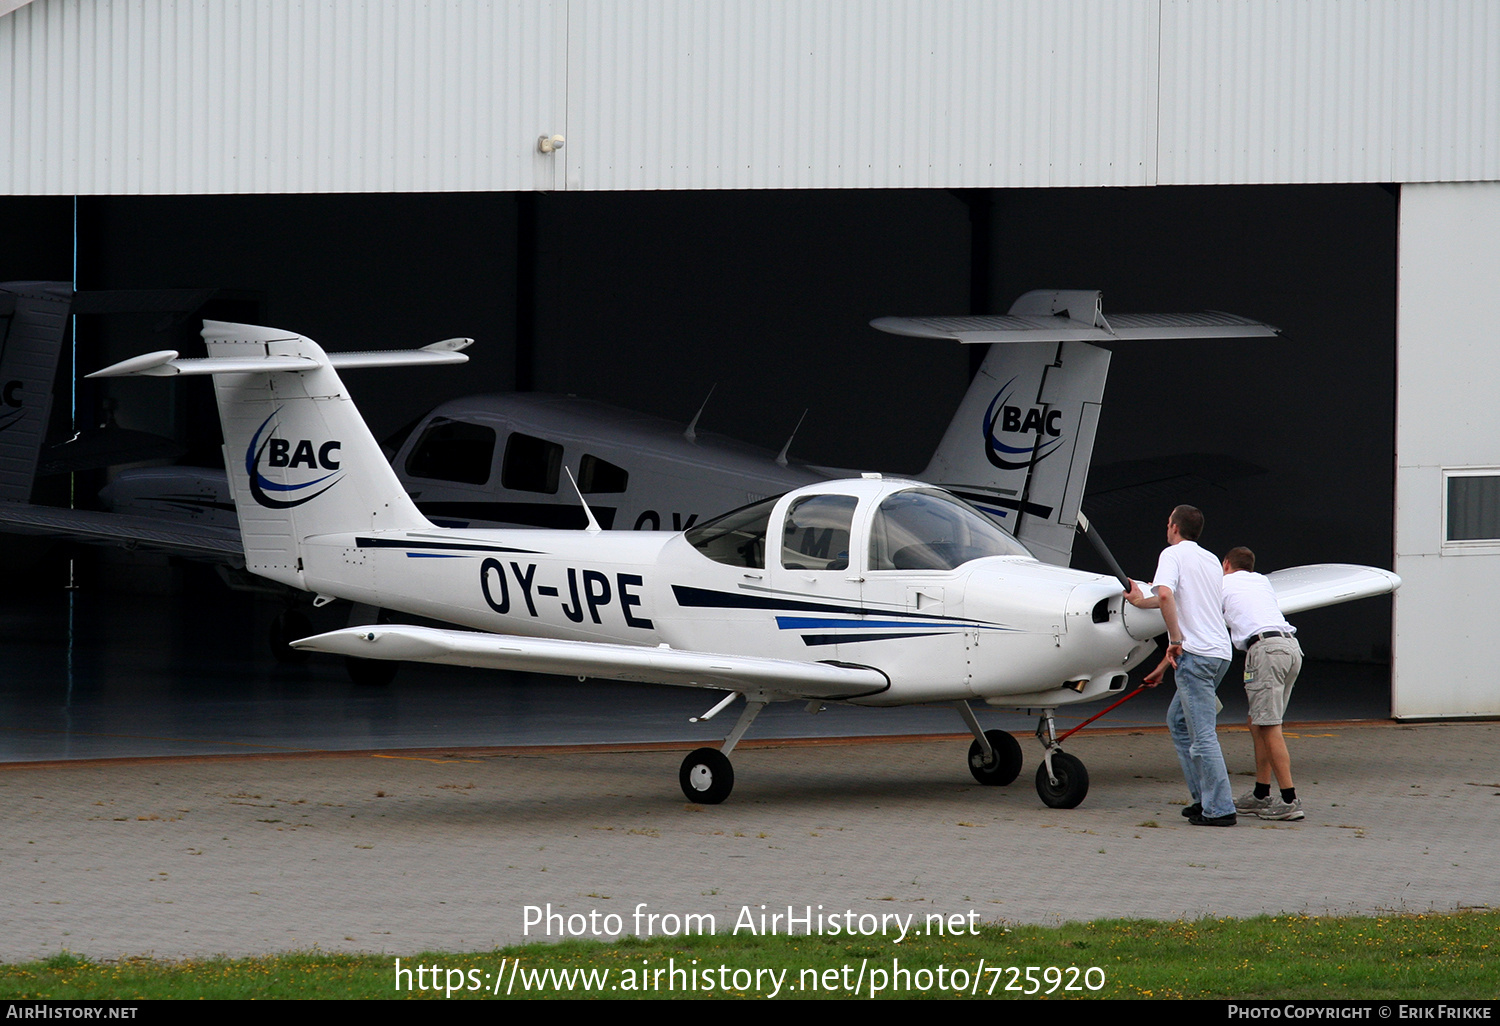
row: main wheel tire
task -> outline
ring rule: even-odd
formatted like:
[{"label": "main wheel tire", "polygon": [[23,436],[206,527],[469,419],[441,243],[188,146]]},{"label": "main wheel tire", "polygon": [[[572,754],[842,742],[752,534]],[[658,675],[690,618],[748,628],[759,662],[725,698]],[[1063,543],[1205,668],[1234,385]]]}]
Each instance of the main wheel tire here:
[{"label": "main wheel tire", "polygon": [[272,655],[278,663],[292,665],[305,663],[312,653],[291,648],[289,642],[311,636],[314,632],[309,618],[299,610],[290,608],[282,611],[273,620],[268,639]]},{"label": "main wheel tire", "polygon": [[398,661],[373,659],[345,656],[346,673],[354,684],[364,687],[384,687],[390,685],[396,677],[399,666]]},{"label": "main wheel tire", "polygon": [[1036,777],[1036,789],[1043,803],[1052,808],[1067,809],[1075,808],[1084,800],[1089,788],[1088,774],[1083,763],[1077,758],[1062,752],[1054,752],[1052,756],[1052,769],[1057,781],[1056,786],[1051,782],[1045,761],[1039,765]]},{"label": "main wheel tire", "polygon": [[734,774],[730,760],[718,750],[710,748],[700,748],[690,753],[682,763],[679,775],[681,789],[690,802],[702,804],[720,804],[729,796],[734,784]]},{"label": "main wheel tire", "polygon": [[998,730],[987,730],[985,736],[994,752],[994,759],[988,764],[984,757],[984,751],[977,739],[972,742],[968,755],[968,766],[975,780],[984,785],[1004,786],[1014,781],[1019,774],[1023,765],[1023,753],[1019,743],[1009,732]]}]

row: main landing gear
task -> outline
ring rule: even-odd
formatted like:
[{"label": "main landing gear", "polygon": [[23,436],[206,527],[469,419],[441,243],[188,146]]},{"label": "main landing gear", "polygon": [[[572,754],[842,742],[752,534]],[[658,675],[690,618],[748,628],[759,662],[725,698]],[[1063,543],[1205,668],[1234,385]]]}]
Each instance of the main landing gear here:
[{"label": "main landing gear", "polygon": [[1008,785],[1016,779],[1022,767],[1023,755],[1020,745],[1010,733],[999,730],[983,731],[967,701],[955,702],[955,707],[976,739],[971,745],[968,754],[968,765],[973,778],[982,785],[1001,786]]},{"label": "main landing gear", "polygon": [[[747,702],[735,726],[719,749],[704,747],[693,751],[684,760],[679,771],[679,780],[682,791],[689,801],[701,804],[721,804],[731,793],[734,783],[733,769],[728,757],[738,742],[767,703],[763,697],[747,697]],[[740,693],[732,693],[702,717],[696,717],[695,722],[709,719],[727,706]]]}]

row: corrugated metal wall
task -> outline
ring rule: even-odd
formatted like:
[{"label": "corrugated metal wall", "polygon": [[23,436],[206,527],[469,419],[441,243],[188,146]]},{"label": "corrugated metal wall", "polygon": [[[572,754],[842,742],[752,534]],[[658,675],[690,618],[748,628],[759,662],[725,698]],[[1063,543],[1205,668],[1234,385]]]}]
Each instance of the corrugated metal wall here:
[{"label": "corrugated metal wall", "polygon": [[[1011,0],[790,0],[772,5],[752,0],[428,0],[38,0],[0,19],[1,192],[12,194],[636,189],[1085,186],[1500,179],[1500,8],[1490,0]],[[536,152],[541,133],[567,136],[557,155]]]},{"label": "corrugated metal wall", "polygon": [[1500,3],[1384,0],[1341,2],[1244,0],[1163,0],[1159,184],[1206,184],[1470,181],[1500,179]]},{"label": "corrugated metal wall", "polygon": [[536,137],[565,115],[566,0],[480,3],[468,0],[435,3],[265,0],[38,0],[0,20],[0,110],[5,112],[0,191],[15,194],[134,194],[519,190],[554,187],[555,162],[536,153]]},{"label": "corrugated metal wall", "polygon": [[1057,2],[704,4],[691,0],[573,0],[570,24],[568,185],[587,189],[957,187],[1150,184],[1154,176],[1156,11],[1153,3]]}]

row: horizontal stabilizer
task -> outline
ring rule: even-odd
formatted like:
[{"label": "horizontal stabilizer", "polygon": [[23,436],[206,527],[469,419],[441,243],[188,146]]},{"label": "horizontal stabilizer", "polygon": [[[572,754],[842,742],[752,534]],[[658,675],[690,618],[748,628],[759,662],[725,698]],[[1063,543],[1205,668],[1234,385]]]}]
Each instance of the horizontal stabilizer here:
[{"label": "horizontal stabilizer", "polygon": [[799,697],[835,700],[879,693],[890,686],[884,673],[868,667],[683,651],[668,648],[544,639],[400,625],[378,625],[342,629],[293,642],[293,648],[351,656],[559,674],[740,691],[774,691]]},{"label": "horizontal stabilizer", "polygon": [[[270,355],[194,358],[181,358],[176,350],[163,350],[128,359],[87,375],[91,378],[135,376],[153,376],[164,377],[229,373],[256,373],[309,371],[325,364],[312,357],[297,355]],[[327,365],[340,369],[445,365],[466,363],[468,358],[461,350],[473,343],[472,339],[455,337],[415,350],[371,351],[326,354]]]},{"label": "horizontal stabilizer", "polygon": [[1344,564],[1317,564],[1280,570],[1266,575],[1275,591],[1279,608],[1285,616],[1307,610],[1395,592],[1402,582],[1394,572],[1367,566]]},{"label": "horizontal stabilizer", "polygon": [[1162,314],[1118,314],[1106,320],[1101,309],[1101,292],[1080,290],[1036,290],[1019,297],[1007,315],[936,317],[883,317],[870,322],[878,330],[914,337],[956,341],[962,343],[1092,341],[1099,342],[1160,339],[1194,339],[1268,337],[1278,335],[1278,328],[1237,315],[1217,312]]}]

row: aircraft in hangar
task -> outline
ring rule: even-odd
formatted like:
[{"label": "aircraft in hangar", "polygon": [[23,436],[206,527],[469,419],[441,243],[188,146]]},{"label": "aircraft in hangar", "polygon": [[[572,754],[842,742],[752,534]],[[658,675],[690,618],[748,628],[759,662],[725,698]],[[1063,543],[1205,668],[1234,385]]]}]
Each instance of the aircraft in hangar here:
[{"label": "aircraft in hangar", "polygon": [[[576,485],[584,530],[438,527],[417,507],[366,426],[335,368],[340,361],[303,336],[272,328],[208,321],[203,330],[209,357],[185,360],[169,350],[124,361],[90,376],[213,375],[247,570],[326,602],[339,599],[456,624],[461,630],[393,624],[360,625],[300,639],[296,647],[370,660],[415,661],[699,687],[726,692],[700,719],[708,720],[742,697],[744,707],[721,747],[696,749],[682,763],[678,783],[691,801],[716,804],[729,796],[735,779],[729,756],[765,705],[778,701],[882,707],[951,703],[975,736],[967,761],[973,777],[985,784],[1009,784],[1022,767],[1020,745],[1006,731],[982,731],[969,702],[1040,711],[1044,756],[1036,775],[1037,792],[1050,807],[1075,807],[1088,792],[1087,771],[1078,759],[1062,751],[1052,723],[1056,709],[1118,693],[1165,629],[1160,615],[1123,602],[1124,575],[1101,576],[1043,562],[987,515],[952,492],[923,482],[875,475],[811,482],[679,531],[603,531]],[[1282,610],[1290,612],[1392,591],[1400,579],[1376,568],[1324,565],[1271,574]],[[1044,411],[1030,451],[1012,454],[1035,472],[1079,421],[1059,417],[1053,437]],[[395,365],[453,362],[464,354],[443,347],[388,355]],[[899,322],[904,330],[929,333],[1006,330],[990,323]],[[1008,380],[986,405],[986,442],[1008,394],[1020,386]],[[1051,348],[1063,367],[1072,363],[1074,338]],[[1040,398],[1062,401],[1050,391],[1043,367]]]}]

